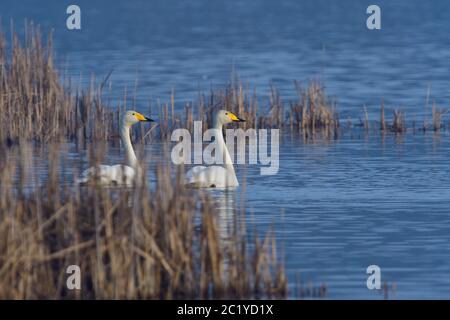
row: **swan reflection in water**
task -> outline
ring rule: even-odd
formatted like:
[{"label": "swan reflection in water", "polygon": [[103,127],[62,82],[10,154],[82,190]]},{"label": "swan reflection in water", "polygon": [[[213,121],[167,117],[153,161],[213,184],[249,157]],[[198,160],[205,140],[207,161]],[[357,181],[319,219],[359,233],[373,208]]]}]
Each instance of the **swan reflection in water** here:
[{"label": "swan reflection in water", "polygon": [[237,222],[237,226],[239,226],[241,221],[240,220],[241,216],[238,204],[237,203],[237,188],[226,188],[222,189],[209,189],[208,192],[211,196],[214,202],[217,215],[217,225],[219,230],[220,239],[225,242],[222,244],[226,245],[237,230],[233,228],[233,224]]}]

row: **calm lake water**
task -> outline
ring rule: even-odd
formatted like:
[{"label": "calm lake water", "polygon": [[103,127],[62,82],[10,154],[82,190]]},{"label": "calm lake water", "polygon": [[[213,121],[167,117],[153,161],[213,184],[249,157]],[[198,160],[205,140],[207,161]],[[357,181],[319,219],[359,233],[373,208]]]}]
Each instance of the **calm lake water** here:
[{"label": "calm lake water", "polygon": [[[445,0],[425,1],[377,1],[382,10],[382,31],[370,31],[365,27],[366,7],[374,1],[359,0],[349,1],[249,1],[239,0],[217,1],[89,1],[83,0],[50,2],[1,0],[0,11],[3,26],[7,26],[11,17],[19,31],[25,17],[40,24],[44,33],[53,28],[58,63],[76,83],[86,84],[93,73],[99,80],[112,70],[112,98],[121,99],[125,85],[131,97],[137,80],[136,109],[145,110],[150,101],[168,101],[171,90],[175,87],[177,107],[197,98],[199,89],[222,88],[229,80],[233,70],[262,96],[267,95],[270,83],[276,84],[285,100],[295,98],[292,81],[319,78],[335,98],[342,119],[359,117],[365,104],[371,119],[378,119],[380,101],[384,98],[387,108],[402,107],[409,119],[423,116],[427,90],[438,105],[445,108],[450,100],[450,2]],[[293,282],[299,272],[303,281],[328,284],[328,298],[382,298],[381,294],[366,289],[366,267],[374,263],[382,268],[382,281],[398,284],[395,298],[450,298],[450,186],[448,159],[450,152],[449,133],[438,135],[409,134],[401,138],[393,136],[346,136],[336,141],[319,141],[307,144],[286,137],[280,148],[280,170],[276,176],[260,176],[258,166],[238,167],[238,178],[246,177],[246,187],[238,189],[234,196],[238,202],[244,189],[246,207],[254,215],[258,230],[265,231],[273,224],[278,239],[285,249],[287,273]],[[65,26],[67,5],[77,3],[82,9],[82,31],[68,31]],[[160,145],[148,146],[147,153],[153,155],[151,163],[161,162]],[[123,158],[118,150],[110,149],[109,162],[115,163]],[[66,167],[67,172],[79,171],[87,165],[74,160],[73,167]],[[76,160],[81,155],[69,145],[68,154]],[[224,203],[224,193],[213,192],[219,202]]]}]

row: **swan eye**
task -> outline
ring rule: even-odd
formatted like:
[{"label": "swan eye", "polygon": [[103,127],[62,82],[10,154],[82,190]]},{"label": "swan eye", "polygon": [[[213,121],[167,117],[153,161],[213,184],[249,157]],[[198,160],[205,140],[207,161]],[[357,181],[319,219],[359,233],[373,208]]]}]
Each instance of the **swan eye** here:
[{"label": "swan eye", "polygon": [[228,115],[228,112],[226,112],[225,115]]},{"label": "swan eye", "polygon": [[135,116],[135,113],[132,113],[133,116]]}]

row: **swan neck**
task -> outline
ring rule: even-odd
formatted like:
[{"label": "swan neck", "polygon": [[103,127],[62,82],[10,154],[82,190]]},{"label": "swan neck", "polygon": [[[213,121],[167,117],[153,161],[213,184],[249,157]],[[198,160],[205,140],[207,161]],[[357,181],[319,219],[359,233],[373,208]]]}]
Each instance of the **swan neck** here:
[{"label": "swan neck", "polygon": [[216,135],[220,146],[223,149],[221,149],[224,159],[223,157],[224,162],[224,166],[229,172],[236,181],[236,176],[232,160],[229,152],[224,139],[222,129],[222,125],[220,125],[220,128],[216,128],[214,129],[219,130]]},{"label": "swan neck", "polygon": [[217,117],[214,119],[213,128],[219,130],[221,131],[219,132],[222,132],[223,124],[222,126],[222,122],[221,124],[219,120]]},{"label": "swan neck", "polygon": [[126,152],[126,158],[128,165],[134,168],[136,168],[138,163],[137,158],[132,145],[130,135],[130,126],[125,124],[122,124],[120,131],[121,140]]}]

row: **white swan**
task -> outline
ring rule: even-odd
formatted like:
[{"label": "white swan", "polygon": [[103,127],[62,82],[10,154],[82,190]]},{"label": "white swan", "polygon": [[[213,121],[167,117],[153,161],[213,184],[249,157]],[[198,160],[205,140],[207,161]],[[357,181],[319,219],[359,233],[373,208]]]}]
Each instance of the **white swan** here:
[{"label": "white swan", "polygon": [[91,167],[83,172],[81,178],[77,180],[77,184],[85,184],[98,179],[98,183],[102,185],[119,185],[132,186],[135,178],[139,175],[141,170],[130,139],[130,129],[132,125],[141,122],[152,122],[155,121],[135,111],[127,111],[123,116],[119,127],[121,140],[126,152],[126,160],[128,165],[114,165],[110,166],[106,165],[100,165],[93,167]]},{"label": "white swan", "polygon": [[213,128],[210,130],[218,130],[214,134],[224,156],[224,166],[211,166],[207,167],[203,166],[196,166],[192,168],[186,173],[185,180],[185,184],[190,187],[201,188],[218,188],[235,187],[239,186],[232,161],[224,140],[222,130],[223,125],[233,122],[246,122],[229,111],[223,110],[219,110],[215,115]]}]

